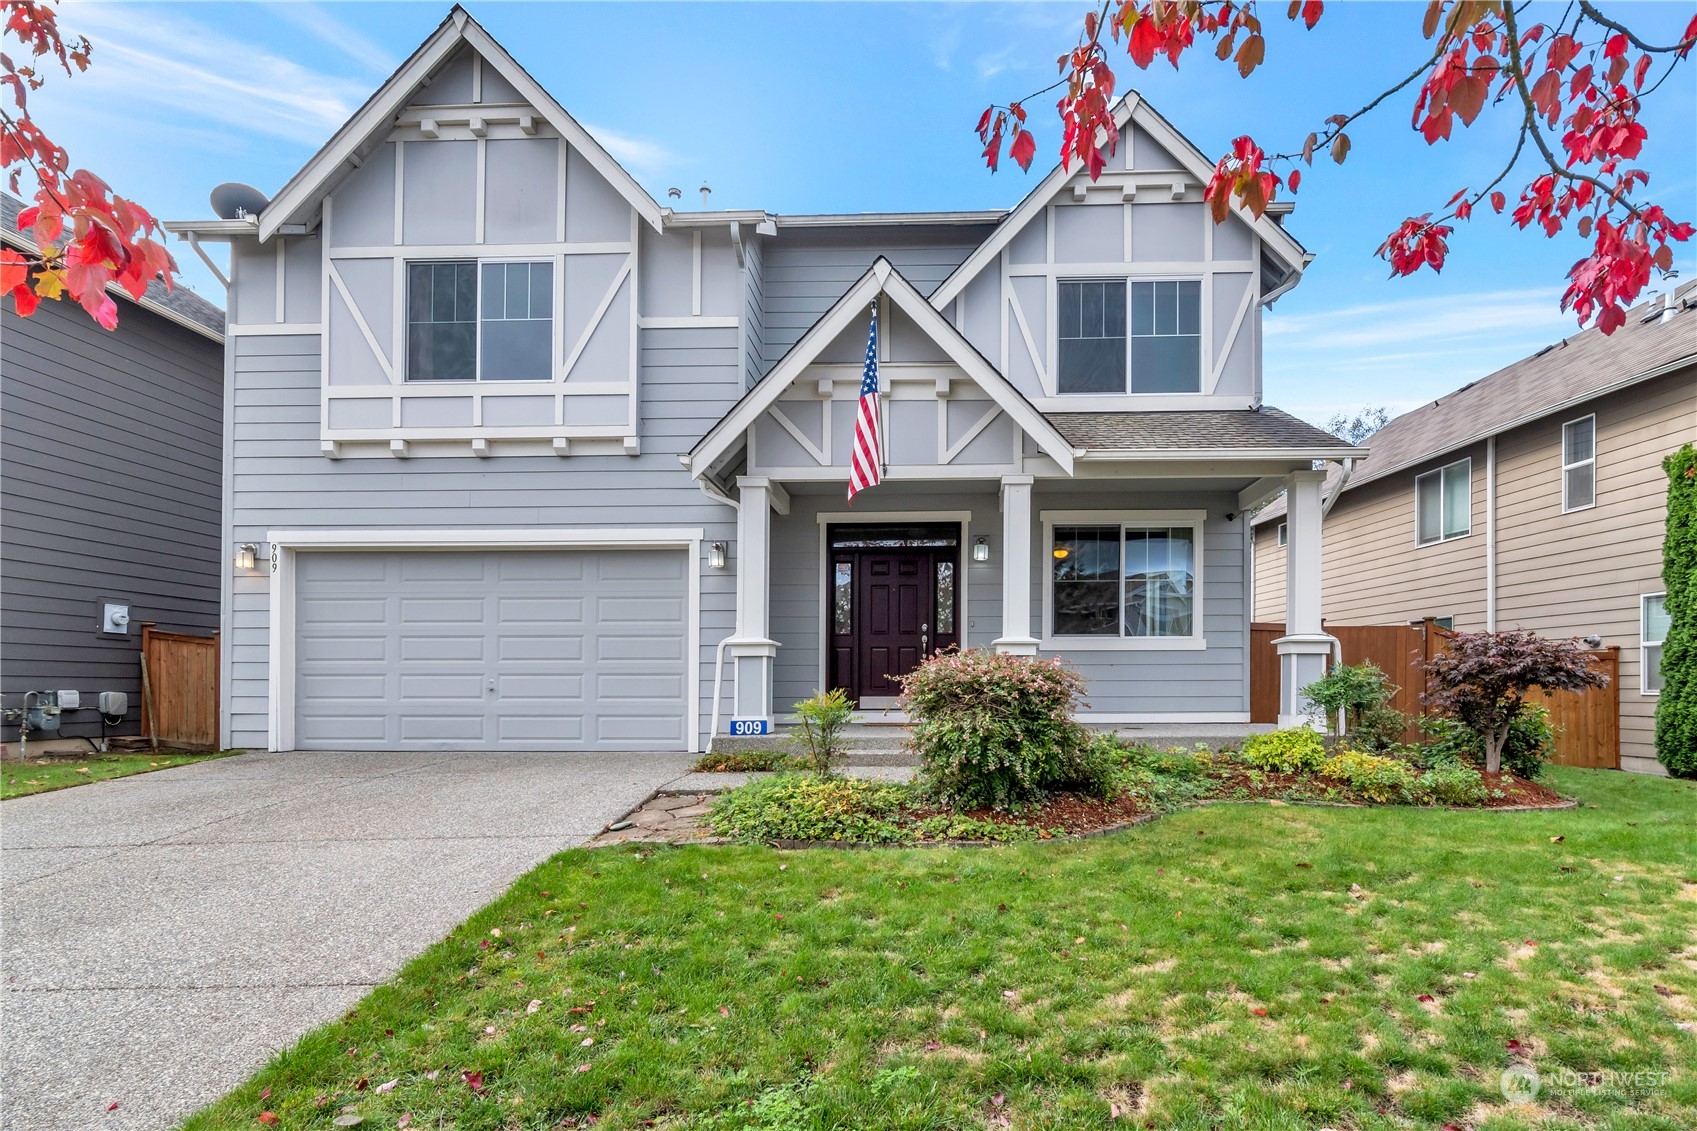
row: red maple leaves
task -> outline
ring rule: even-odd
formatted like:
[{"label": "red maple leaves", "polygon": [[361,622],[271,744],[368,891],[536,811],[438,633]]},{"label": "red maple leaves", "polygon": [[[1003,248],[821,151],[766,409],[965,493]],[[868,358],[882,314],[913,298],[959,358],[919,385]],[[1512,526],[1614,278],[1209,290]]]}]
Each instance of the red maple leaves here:
[{"label": "red maple leaves", "polygon": [[[67,294],[108,330],[115,328],[119,312],[107,288],[115,284],[138,299],[155,277],[172,286],[176,264],[160,240],[158,224],[146,209],[113,193],[104,180],[84,169],[71,170],[67,153],[37,126],[28,113],[28,95],[45,81],[33,66],[15,64],[11,57],[0,52],[0,85],[11,93],[12,110],[0,109],[0,162],[8,172],[10,189],[16,193],[26,168],[37,183],[33,206],[20,211],[17,230],[29,233],[37,251],[26,254],[10,248],[0,250],[0,292],[11,296],[20,316],[32,315],[42,299],[59,300]],[[85,38],[65,43],[51,6],[26,0],[3,0],[4,32],[24,44],[33,60],[50,57],[70,76],[87,67],[92,49]]]},{"label": "red maple leaves", "polygon": [[[1627,164],[1642,153],[1648,132],[1639,120],[1641,98],[1657,87],[1657,59],[1666,60],[1663,77],[1697,46],[1697,15],[1673,45],[1651,45],[1589,2],[1568,10],[1557,24],[1520,28],[1517,9],[1498,0],[1429,0],[1421,29],[1432,55],[1414,99],[1411,126],[1432,145],[1475,123],[1491,107],[1517,116],[1518,140],[1505,168],[1482,190],[1456,192],[1441,215],[1426,214],[1404,220],[1377,250],[1396,276],[1444,266],[1454,221],[1467,221],[1482,202],[1501,215],[1509,198],[1497,187],[1526,157],[1544,166],[1524,187],[1510,220],[1522,229],[1536,225],[1551,237],[1572,228],[1592,243],[1590,253],[1572,268],[1561,305],[1608,333],[1623,322],[1625,310],[1651,281],[1651,270],[1671,270],[1672,244],[1690,239],[1694,229],[1639,196],[1650,178]],[[1143,69],[1163,55],[1174,65],[1202,37],[1214,41],[1214,55],[1246,76],[1264,61],[1266,46],[1256,0],[1110,0],[1101,15],[1087,14],[1078,47],[1060,58],[1063,168],[1077,160],[1094,180],[1099,177],[1119,135],[1112,113],[1114,79],[1102,40],[1122,40],[1132,63]],[[1297,191],[1302,171],[1322,149],[1341,165],[1352,147],[1346,128],[1400,88],[1399,84],[1351,114],[1335,114],[1294,153],[1270,155],[1249,136],[1238,137],[1213,170],[1205,195],[1217,223],[1238,206],[1259,217],[1282,186]],[[1319,0],[1291,0],[1286,17],[1312,29],[1325,11]],[[988,110],[979,129],[992,170],[1001,146],[1000,120],[992,133]],[[1026,155],[1034,149],[1022,115],[1013,140]],[[1282,180],[1276,166],[1290,167]]]}]

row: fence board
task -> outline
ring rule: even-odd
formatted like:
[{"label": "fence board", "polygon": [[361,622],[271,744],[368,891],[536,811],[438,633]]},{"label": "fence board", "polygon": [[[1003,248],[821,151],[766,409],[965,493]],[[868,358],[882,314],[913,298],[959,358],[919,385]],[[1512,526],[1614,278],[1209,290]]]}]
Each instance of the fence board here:
[{"label": "fence board", "polygon": [[[1594,663],[1610,677],[1608,686],[1580,692],[1532,693],[1530,700],[1547,706],[1558,732],[1554,763],[1593,768],[1618,768],[1620,751],[1619,648],[1615,647],[1591,653]],[[1345,663],[1356,664],[1370,659],[1400,688],[1390,705],[1416,719],[1423,713],[1421,700],[1425,690],[1424,664],[1452,633],[1429,621],[1423,624],[1325,626],[1327,631],[1339,639]],[[1251,625],[1251,721],[1263,723],[1277,723],[1279,695],[1279,663],[1273,642],[1285,633],[1283,624],[1257,623]],[[1406,740],[1415,741],[1420,735],[1412,726]]]},{"label": "fence board", "polygon": [[148,678],[142,699],[142,734],[156,736],[161,744],[188,749],[216,749],[218,742],[219,671],[217,634],[207,637],[157,631],[151,623],[142,624],[142,650]]}]

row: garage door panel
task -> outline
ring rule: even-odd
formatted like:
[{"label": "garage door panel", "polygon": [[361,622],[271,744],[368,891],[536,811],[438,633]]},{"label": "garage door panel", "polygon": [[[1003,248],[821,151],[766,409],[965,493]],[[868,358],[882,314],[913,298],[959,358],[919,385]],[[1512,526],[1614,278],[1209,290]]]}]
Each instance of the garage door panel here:
[{"label": "garage door panel", "polygon": [[687,555],[679,550],[628,550],[303,552],[297,557],[296,745],[309,748],[375,748],[648,749],[687,746]]},{"label": "garage door panel", "polygon": [[581,599],[534,597],[501,599],[497,604],[499,622],[504,626],[580,626],[584,624],[585,601]]},{"label": "garage door panel", "polygon": [[449,599],[429,599],[403,598],[400,602],[400,613],[402,624],[482,624],[486,614],[484,599],[479,598]]},{"label": "garage door panel", "polygon": [[308,626],[302,626],[302,633],[297,645],[297,660],[302,663],[334,663],[338,661],[384,661],[388,654],[389,637],[351,634],[317,635],[309,634],[305,631]]},{"label": "garage door panel", "polygon": [[461,635],[436,634],[432,635],[406,635],[399,639],[398,657],[403,661],[457,662],[472,661],[481,662],[487,657],[488,641],[484,635]]}]

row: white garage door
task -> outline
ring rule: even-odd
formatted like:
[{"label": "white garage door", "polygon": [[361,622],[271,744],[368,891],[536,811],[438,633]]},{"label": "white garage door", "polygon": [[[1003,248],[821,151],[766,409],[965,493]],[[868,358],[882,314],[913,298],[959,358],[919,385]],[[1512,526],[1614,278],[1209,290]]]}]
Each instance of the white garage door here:
[{"label": "white garage door", "polygon": [[302,552],[296,562],[295,744],[301,749],[686,749],[687,555],[680,550],[631,550]]}]

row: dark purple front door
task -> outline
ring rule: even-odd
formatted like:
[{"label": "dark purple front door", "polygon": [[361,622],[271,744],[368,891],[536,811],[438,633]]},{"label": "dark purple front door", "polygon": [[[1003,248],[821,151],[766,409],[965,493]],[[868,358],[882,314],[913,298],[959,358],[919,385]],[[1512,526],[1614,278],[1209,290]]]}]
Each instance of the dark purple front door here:
[{"label": "dark purple front door", "polygon": [[844,688],[854,700],[892,698],[902,691],[897,678],[910,672],[929,654],[958,643],[958,547],[951,536],[949,545],[833,547],[827,589],[831,620],[830,686]]}]

